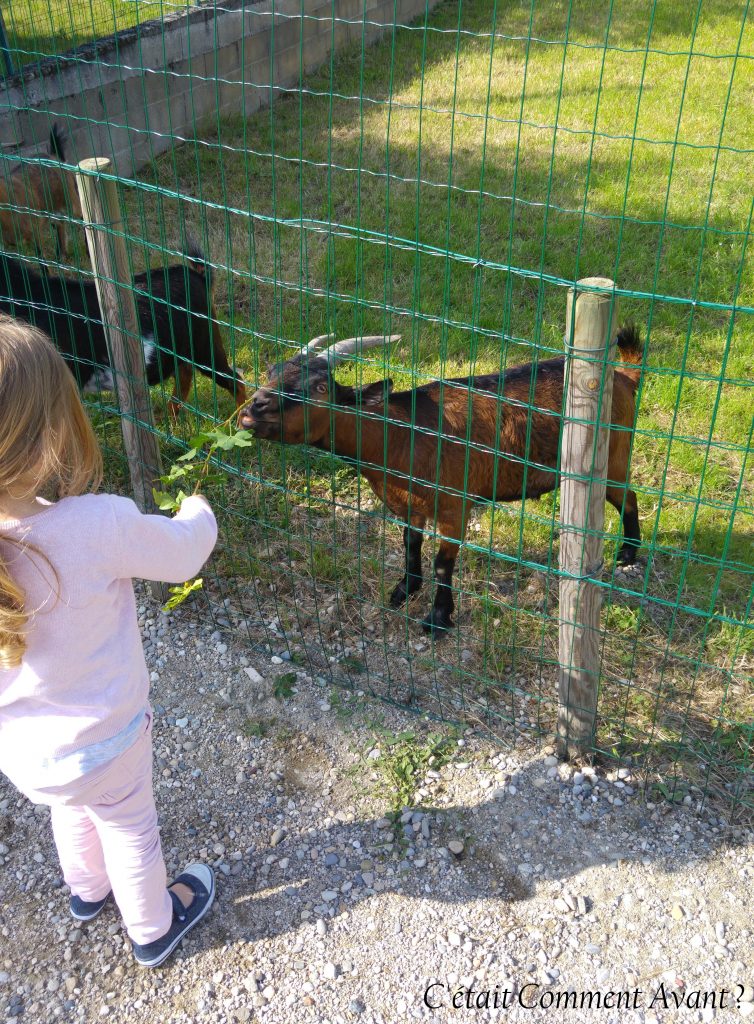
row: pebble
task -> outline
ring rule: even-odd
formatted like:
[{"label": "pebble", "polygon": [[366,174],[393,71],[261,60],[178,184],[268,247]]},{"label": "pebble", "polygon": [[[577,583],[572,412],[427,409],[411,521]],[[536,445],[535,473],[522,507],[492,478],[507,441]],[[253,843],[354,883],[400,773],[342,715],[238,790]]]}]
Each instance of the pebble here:
[{"label": "pebble", "polygon": [[329,963],[325,965],[323,973],[325,978],[329,980],[335,980],[339,976],[340,972],[339,966],[333,963]]},{"label": "pebble", "polygon": [[463,854],[465,846],[463,841],[456,839],[448,841],[448,849],[455,857],[459,857]]},{"label": "pebble", "polygon": [[277,828],[272,834],[270,841],[270,845],[274,847],[278,845],[282,842],[286,835],[286,831],[282,828]]}]

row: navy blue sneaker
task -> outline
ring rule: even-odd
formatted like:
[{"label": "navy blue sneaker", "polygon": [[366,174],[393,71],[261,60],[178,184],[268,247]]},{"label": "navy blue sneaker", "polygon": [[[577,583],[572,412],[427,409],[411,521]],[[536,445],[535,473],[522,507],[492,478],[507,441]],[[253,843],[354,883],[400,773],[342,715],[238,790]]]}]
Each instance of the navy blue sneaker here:
[{"label": "navy blue sneaker", "polygon": [[101,899],[102,900],[89,902],[82,899],[78,896],[72,895],[69,902],[71,915],[78,921],[83,922],[87,922],[96,918],[102,910],[110,897],[110,892]]},{"label": "navy blue sneaker", "polygon": [[138,944],[132,941],[132,946],[135,959],[141,966],[156,967],[163,963],[170,955],[183,938],[205,915],[212,905],[215,893],[214,874],[211,868],[203,864],[197,863],[188,866],[171,884],[183,883],[194,893],[194,900],[185,908],[175,892],[169,891],[173,904],[173,921],[167,933],[159,939],[146,944]]}]

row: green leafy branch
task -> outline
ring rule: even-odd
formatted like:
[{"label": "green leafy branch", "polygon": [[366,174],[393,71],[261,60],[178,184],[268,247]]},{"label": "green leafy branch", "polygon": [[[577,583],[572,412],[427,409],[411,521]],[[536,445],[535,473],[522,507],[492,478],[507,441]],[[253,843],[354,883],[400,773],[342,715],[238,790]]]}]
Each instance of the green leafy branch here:
[{"label": "green leafy branch", "polygon": [[[191,438],[189,450],[178,458],[171,466],[169,472],[159,477],[160,483],[171,490],[160,490],[153,488],[154,501],[161,511],[176,512],[187,496],[199,493],[203,486],[223,479],[223,474],[212,469],[213,458],[218,451],[227,453],[236,448],[246,448],[253,444],[252,434],[247,430],[234,430],[231,424],[235,417],[235,413],[230,418],[213,429],[203,431]],[[163,610],[170,611],[182,603],[194,592],[202,588],[203,580],[198,578],[168,589],[171,596],[163,606]],[[171,493],[176,486],[177,492]]]},{"label": "green leafy branch", "polygon": [[178,485],[179,489],[175,495],[167,491],[153,489],[154,500],[161,511],[177,511],[186,497],[199,492],[202,486],[222,479],[223,475],[218,472],[211,472],[212,459],[217,451],[229,452],[234,448],[244,448],[252,445],[252,434],[247,430],[231,430],[229,419],[214,429],[199,433],[190,440],[190,449],[178,458],[167,474],[160,476],[159,481],[168,487]]}]

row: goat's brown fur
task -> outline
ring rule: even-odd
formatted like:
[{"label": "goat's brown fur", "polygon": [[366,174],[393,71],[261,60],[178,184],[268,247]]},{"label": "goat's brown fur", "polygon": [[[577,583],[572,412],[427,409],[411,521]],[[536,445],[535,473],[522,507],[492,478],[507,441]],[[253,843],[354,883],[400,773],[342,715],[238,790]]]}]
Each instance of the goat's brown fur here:
[{"label": "goat's brown fur", "polygon": [[[260,436],[293,444],[308,443],[354,460],[377,496],[406,524],[405,539],[408,564],[406,575],[393,593],[391,603],[396,606],[421,585],[421,533],[427,522],[436,521],[441,537],[435,566],[438,588],[433,610],[425,622],[428,628],[448,628],[453,602],[449,587],[459,544],[464,538],[471,504],[476,500],[512,501],[538,497],[558,487],[557,464],[563,402],[564,357],[512,368],[502,375],[494,374],[435,382],[410,391],[390,393],[391,381],[382,381],[357,390],[337,384],[322,359],[296,357],[271,376],[279,389],[262,388],[242,411],[239,421]],[[625,539],[618,558],[632,563],[640,540],[636,494],[628,488],[630,452],[639,370],[636,366],[642,355],[638,334],[630,325],[619,332],[619,350],[623,364],[614,374],[611,425],[609,448],[607,500],[622,514]]]},{"label": "goat's brown fur", "polygon": [[[72,216],[81,219],[82,214],[74,176],[65,169],[24,162],[7,176],[0,176],[0,228],[3,245],[25,243],[41,251],[40,241],[43,227],[48,221],[38,214],[59,215],[48,220],[57,236],[58,256],[66,256],[68,252],[67,218]],[[55,125],[51,131],[49,156],[62,162],[64,158],[62,139]]]}]

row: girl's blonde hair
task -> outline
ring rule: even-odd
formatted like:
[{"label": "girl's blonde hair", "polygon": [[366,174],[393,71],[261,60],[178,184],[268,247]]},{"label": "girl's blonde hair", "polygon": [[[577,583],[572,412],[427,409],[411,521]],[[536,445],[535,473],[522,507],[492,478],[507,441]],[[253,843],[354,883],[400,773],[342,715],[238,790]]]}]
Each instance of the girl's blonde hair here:
[{"label": "girl's blonde hair", "polygon": [[[11,493],[15,497],[31,497],[51,488],[57,497],[81,494],[98,486],[102,477],[102,457],[95,435],[81,402],[76,384],[61,355],[46,336],[36,329],[0,313],[0,496]],[[0,555],[0,670],[18,666],[26,649],[25,630],[29,616],[25,608],[25,596]],[[23,482],[23,495],[18,490],[19,480]]]}]

